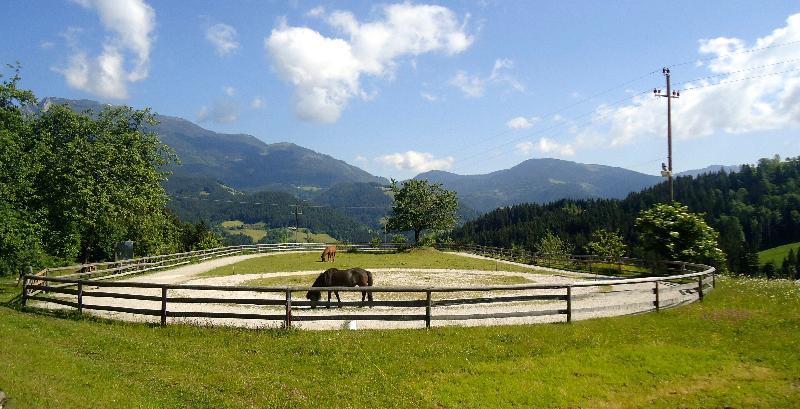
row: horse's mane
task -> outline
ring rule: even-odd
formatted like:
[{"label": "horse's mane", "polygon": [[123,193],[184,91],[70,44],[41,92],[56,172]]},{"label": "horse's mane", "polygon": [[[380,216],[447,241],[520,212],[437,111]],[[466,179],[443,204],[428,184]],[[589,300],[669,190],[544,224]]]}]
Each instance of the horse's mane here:
[{"label": "horse's mane", "polygon": [[326,271],[322,272],[315,280],[312,285],[312,287],[325,287],[326,285],[326,278],[328,271],[327,269]]}]

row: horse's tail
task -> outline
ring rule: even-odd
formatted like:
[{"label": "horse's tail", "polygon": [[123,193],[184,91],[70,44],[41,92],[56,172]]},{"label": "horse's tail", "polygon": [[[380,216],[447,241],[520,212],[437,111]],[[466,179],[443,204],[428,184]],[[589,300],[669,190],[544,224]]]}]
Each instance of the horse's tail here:
[{"label": "horse's tail", "polygon": [[[373,286],[373,277],[371,272],[367,270],[365,270],[367,274],[367,282],[368,286]],[[373,293],[374,292],[370,291],[368,293],[368,299],[371,303],[373,300]]]}]

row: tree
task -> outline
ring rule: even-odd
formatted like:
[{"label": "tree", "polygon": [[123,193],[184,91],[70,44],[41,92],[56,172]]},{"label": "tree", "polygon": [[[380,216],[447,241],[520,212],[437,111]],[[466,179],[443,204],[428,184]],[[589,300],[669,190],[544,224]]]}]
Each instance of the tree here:
[{"label": "tree", "polygon": [[420,233],[424,230],[436,230],[443,231],[451,229],[455,226],[457,219],[458,202],[455,192],[446,190],[439,184],[431,184],[426,180],[412,180],[403,181],[400,187],[395,179],[391,181],[390,189],[394,196],[394,202],[392,213],[387,222],[387,229],[393,232],[414,231],[415,243],[419,243]]},{"label": "tree", "polygon": [[549,231],[548,230],[534,246],[537,253],[550,256],[566,256],[572,253],[573,247],[570,243]]},{"label": "tree", "polygon": [[641,212],[634,222],[646,249],[654,252],[660,256],[672,260],[700,262],[713,262],[722,269],[725,261],[725,255],[717,246],[718,233],[706,223],[700,215],[689,212],[688,207],[676,202],[668,204],[659,204]]},{"label": "tree", "polygon": [[599,229],[592,232],[591,241],[586,245],[591,254],[603,256],[612,258],[616,260],[625,255],[626,250],[626,246],[621,235],[615,231],[614,232],[603,229]]}]

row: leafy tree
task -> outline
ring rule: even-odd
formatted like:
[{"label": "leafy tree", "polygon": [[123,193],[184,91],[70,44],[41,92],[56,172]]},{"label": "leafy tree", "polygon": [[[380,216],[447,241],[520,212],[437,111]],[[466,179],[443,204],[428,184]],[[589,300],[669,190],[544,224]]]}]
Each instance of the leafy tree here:
[{"label": "leafy tree", "polygon": [[550,256],[566,256],[572,253],[574,248],[570,243],[549,231],[547,231],[536,244],[535,247],[536,252]]},{"label": "leafy tree", "polygon": [[765,263],[761,270],[763,275],[768,278],[774,278],[776,273],[776,269],[774,264],[772,261],[768,261],[770,262]]},{"label": "leafy tree", "polygon": [[591,239],[587,246],[588,250],[592,254],[610,257],[614,259],[618,259],[626,254],[626,246],[621,235],[617,232],[614,232],[603,229],[593,231]]},{"label": "leafy tree", "polygon": [[415,243],[419,243],[420,233],[425,229],[438,230],[449,230],[455,226],[457,219],[458,202],[455,192],[446,190],[439,184],[431,184],[425,180],[412,180],[403,181],[400,187],[396,181],[392,180],[390,189],[394,196],[393,214],[389,218],[387,222],[387,229],[394,232],[414,231]]},{"label": "leafy tree", "polygon": [[702,262],[714,262],[719,265],[724,263],[725,255],[717,246],[718,233],[705,222],[700,215],[689,212],[688,207],[676,202],[668,204],[658,204],[649,209],[642,212],[635,222],[645,248],[654,252],[662,257],[674,260]]}]

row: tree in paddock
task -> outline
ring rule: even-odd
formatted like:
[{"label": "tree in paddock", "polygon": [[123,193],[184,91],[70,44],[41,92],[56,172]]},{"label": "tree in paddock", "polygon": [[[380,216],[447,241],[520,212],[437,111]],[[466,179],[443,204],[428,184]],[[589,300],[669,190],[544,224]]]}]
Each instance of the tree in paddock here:
[{"label": "tree in paddock", "polygon": [[701,215],[691,213],[687,207],[677,202],[666,204],[659,204],[641,212],[634,222],[645,249],[652,251],[659,256],[666,259],[704,263],[712,263],[723,270],[725,266],[725,254],[718,247],[718,233],[705,222]]},{"label": "tree in paddock", "polygon": [[426,180],[412,180],[403,181],[399,186],[396,180],[392,180],[390,189],[394,197],[392,213],[387,222],[387,229],[393,232],[414,231],[415,243],[420,242],[420,235],[423,230],[447,231],[453,228],[457,221],[458,202],[455,192],[444,189],[440,184],[431,184]]}]

